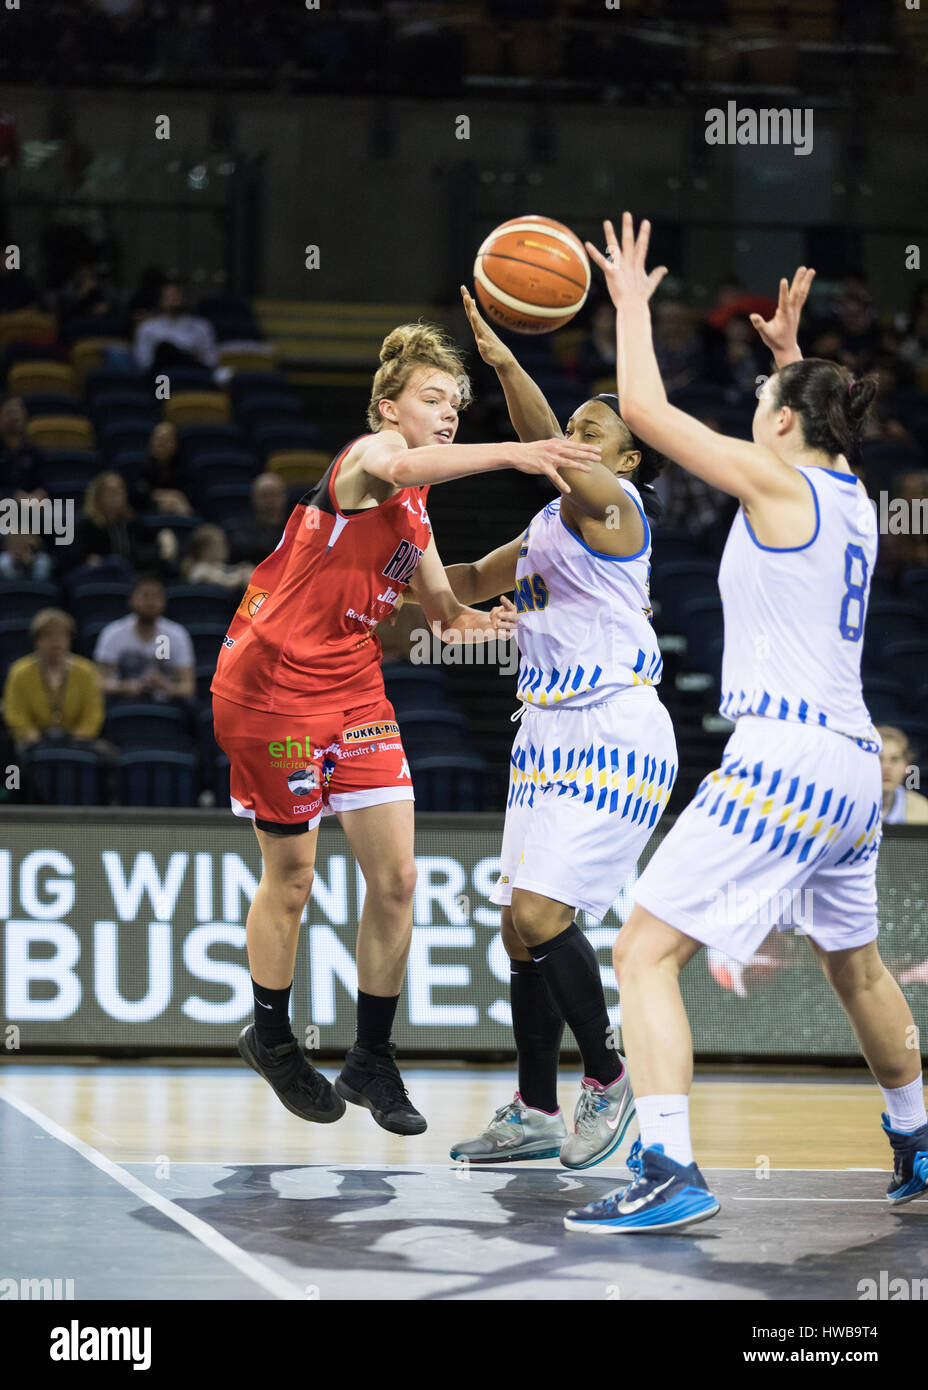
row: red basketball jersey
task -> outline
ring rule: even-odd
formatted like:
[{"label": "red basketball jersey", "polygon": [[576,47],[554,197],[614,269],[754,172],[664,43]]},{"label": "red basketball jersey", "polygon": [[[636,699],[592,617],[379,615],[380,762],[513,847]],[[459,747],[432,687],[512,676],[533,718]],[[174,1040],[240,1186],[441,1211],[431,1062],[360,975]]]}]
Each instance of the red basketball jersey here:
[{"label": "red basketball jersey", "polygon": [[286,714],[325,713],[349,708],[384,695],[380,642],[373,629],[390,614],[415,572],[432,534],[425,504],[429,486],[405,488],[377,506],[345,514],[335,500],[334,483],[338,468],[356,439],[337,455],[322,479],[293,509],[276,550],[257,566],[223,642],[210,691],[234,703],[269,712]]}]

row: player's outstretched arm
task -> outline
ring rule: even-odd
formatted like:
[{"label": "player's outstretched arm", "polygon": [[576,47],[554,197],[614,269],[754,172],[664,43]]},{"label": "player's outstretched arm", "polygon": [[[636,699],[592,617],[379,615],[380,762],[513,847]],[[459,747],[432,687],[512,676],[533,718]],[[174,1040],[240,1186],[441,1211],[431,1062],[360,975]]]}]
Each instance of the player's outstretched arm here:
[{"label": "player's outstretched arm", "polygon": [[643,220],[636,238],[630,213],[623,213],[621,247],[611,221],[603,222],[609,259],[589,243],[585,243],[591,258],[602,270],[617,313],[618,392],[624,418],[630,429],[647,443],[695,475],[749,505],[764,500],[803,500],[809,491],[797,471],[766,448],[717,433],[668,402],[654,351],[649,299],[666,273],[666,267],[644,270],[651,224]]},{"label": "player's outstretched arm", "polygon": [[794,274],[792,286],[784,276],[780,281],[777,311],[770,320],[764,320],[760,314],[754,313],[750,315],[750,321],[773,356],[778,369],[791,363],[803,360],[798,344],[798,332],[802,309],[816,274],[814,269],[800,266]]},{"label": "player's outstretched arm", "polygon": [[433,536],[425,551],[409,586],[410,595],[422,608],[429,626],[444,641],[477,642],[510,635],[515,629],[517,612],[510,600],[503,595],[499,605],[487,613],[465,606],[451,587]]},{"label": "player's outstretched arm", "polygon": [[572,490],[559,471],[565,468],[587,473],[600,456],[600,449],[589,445],[575,444],[560,437],[527,443],[476,444],[472,445],[442,444],[409,449],[399,431],[390,429],[363,439],[357,445],[357,465],[372,477],[385,481],[394,488],[439,483],[510,467],[526,473],[546,476],[564,494]]},{"label": "player's outstretched arm", "polygon": [[513,353],[502,341],[480,314],[476,304],[464,285],[460,286],[462,299],[481,359],[494,368],[502,386],[511,422],[520,441],[527,442],[561,436],[562,432],[557,418],[539,387],[521,366]]},{"label": "player's outstretched arm", "polygon": [[456,597],[463,604],[482,602],[514,589],[518,556],[524,540],[523,534],[474,562],[445,566],[445,575]]}]

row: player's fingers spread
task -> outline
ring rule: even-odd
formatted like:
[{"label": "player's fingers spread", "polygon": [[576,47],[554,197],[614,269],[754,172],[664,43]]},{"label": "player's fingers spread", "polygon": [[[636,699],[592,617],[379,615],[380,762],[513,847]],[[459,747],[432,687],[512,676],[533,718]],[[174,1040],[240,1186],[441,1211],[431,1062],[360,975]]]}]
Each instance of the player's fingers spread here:
[{"label": "player's fingers spread", "polygon": [[591,260],[600,268],[604,270],[608,268],[609,263],[596,247],[588,241],[585,244],[585,248]]},{"label": "player's fingers spread", "polygon": [[648,248],[650,239],[651,225],[647,219],[644,219],[640,226],[636,245],[639,264],[644,267],[646,261]]},{"label": "player's fingers spread", "polygon": [[668,267],[662,266],[654,269],[648,277],[648,283],[650,287],[650,294],[654,292],[664,278],[668,273]]}]

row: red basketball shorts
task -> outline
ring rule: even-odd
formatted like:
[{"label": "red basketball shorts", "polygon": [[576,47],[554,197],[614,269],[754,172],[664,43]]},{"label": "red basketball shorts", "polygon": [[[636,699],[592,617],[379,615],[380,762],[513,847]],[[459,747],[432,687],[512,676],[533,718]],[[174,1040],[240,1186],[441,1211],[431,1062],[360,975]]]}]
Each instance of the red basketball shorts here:
[{"label": "red basketball shorts", "polygon": [[230,759],[230,802],[234,814],[251,819],[260,830],[279,834],[301,833],[316,827],[321,816],[401,800],[414,800],[410,771],[392,705],[385,697],[338,713],[301,716],[274,714],[238,705],[213,694],[214,738]]}]

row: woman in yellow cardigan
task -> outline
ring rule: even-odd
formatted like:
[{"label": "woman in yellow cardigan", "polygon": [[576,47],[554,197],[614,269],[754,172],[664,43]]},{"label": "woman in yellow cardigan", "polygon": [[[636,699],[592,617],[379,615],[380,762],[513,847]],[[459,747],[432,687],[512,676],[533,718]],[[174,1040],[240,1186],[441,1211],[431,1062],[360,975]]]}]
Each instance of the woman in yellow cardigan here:
[{"label": "woman in yellow cardigan", "polygon": [[35,647],[35,652],[12,663],[7,676],[3,698],[3,718],[21,751],[48,735],[67,735],[74,739],[93,740],[99,735],[104,719],[104,703],[97,673],[92,662],[71,652],[70,647],[75,624],[71,615],[60,609],[48,608],[36,613],[29,630]]}]

